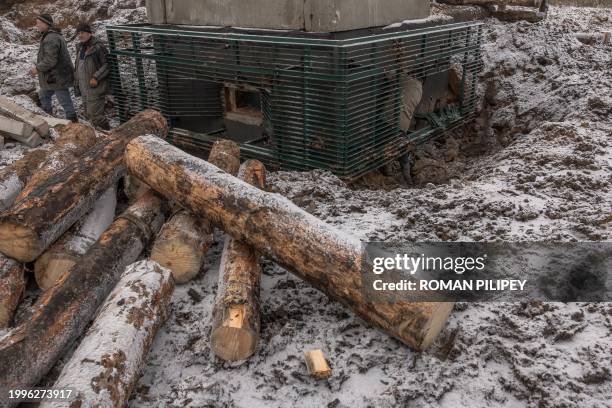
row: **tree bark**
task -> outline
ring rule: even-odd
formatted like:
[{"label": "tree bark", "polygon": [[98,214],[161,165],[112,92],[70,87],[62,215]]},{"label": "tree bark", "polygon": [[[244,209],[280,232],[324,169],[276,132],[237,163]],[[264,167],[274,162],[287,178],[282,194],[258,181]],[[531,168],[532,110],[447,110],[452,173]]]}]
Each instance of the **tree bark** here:
[{"label": "tree bark", "polygon": [[167,123],[160,113],[153,111],[146,111],[138,114],[97,143],[82,156],[63,169],[37,185],[29,194],[0,217],[0,252],[19,261],[32,262],[57,239],[90,210],[101,195],[124,175],[123,153],[126,145],[131,139],[139,135],[150,134],[164,137],[167,132]]},{"label": "tree bark", "polygon": [[36,282],[41,289],[46,290],[52,286],[67,272],[71,269],[111,224],[115,218],[117,186],[111,186],[100,198],[90,213],[77,223],[37,259],[34,266]]},{"label": "tree bark", "polygon": [[362,264],[366,258],[362,243],[356,238],[342,232],[307,213],[286,199],[277,195],[264,192],[218,170],[215,166],[185,153],[163,141],[149,136],[143,136],[132,141],[126,148],[126,164],[130,172],[146,182],[151,188],[175,200],[198,216],[207,217],[233,237],[250,245],[256,250],[282,265],[324,292],[330,297],[343,303],[364,319],[371,322],[396,338],[418,350],[423,349],[431,344],[444,325],[453,307],[453,303],[439,302],[369,302],[362,292]]},{"label": "tree bark", "polygon": [[9,389],[22,388],[36,385],[83,332],[94,316],[98,308],[115,286],[126,266],[134,262],[152,237],[160,227],[164,219],[164,212],[161,199],[152,192],[142,197],[115,220],[110,227],[80,260],[78,264],[55,285],[41,296],[32,308],[33,313],[29,320],[15,328],[6,336],[0,339],[0,394],[0,406],[12,406],[15,402],[7,400]]},{"label": "tree bark", "polygon": [[526,21],[531,23],[535,23],[543,20],[547,17],[545,12],[520,9],[506,9],[502,10],[495,11],[491,13],[492,17],[496,18],[502,21],[512,22],[521,21]]},{"label": "tree bark", "polygon": [[[227,361],[238,361],[246,359],[254,353],[259,341],[260,325],[260,307],[259,298],[261,271],[259,256],[252,247],[231,237],[227,237],[224,245],[219,273],[219,283],[213,313],[211,337],[211,346],[215,354],[220,358]],[[265,190],[265,178],[266,171],[264,165],[258,161],[250,160],[244,163],[240,169],[239,178],[260,189]]]},{"label": "tree bark", "polygon": [[7,327],[12,323],[13,316],[24,293],[26,283],[24,274],[23,265],[12,259],[6,257],[0,254],[0,330]]},{"label": "tree bark", "polygon": [[442,3],[454,5],[483,5],[481,6],[489,5],[512,6],[535,7],[537,8],[540,7],[542,0],[438,0],[439,3]]},{"label": "tree bark", "polygon": [[73,123],[63,127],[57,140],[48,147],[31,151],[18,161],[0,171],[0,212],[4,211],[10,207],[31,180],[40,179],[51,172],[56,172],[60,169],[92,147],[96,141],[95,131],[89,126]]},{"label": "tree bark", "polygon": [[65,403],[42,403],[40,408],[53,408],[78,406],[87,407],[101,406],[108,407],[125,407],[140,375],[140,371],[146,362],[146,356],[158,330],[165,322],[169,312],[168,307],[175,287],[170,272],[155,262],[145,260],[133,264],[128,267],[115,288],[102,305],[101,310],[71,358],[64,367],[53,387],[57,389],[74,389],[75,399]]},{"label": "tree bark", "polygon": [[[163,227],[151,251],[151,259],[157,262],[164,267],[170,269],[177,284],[183,284],[195,278],[200,270],[206,253],[213,243],[213,229],[208,220],[196,218],[187,211],[179,209]],[[240,152],[238,145],[230,140],[221,140],[214,143],[208,161],[221,169],[233,175],[237,174],[240,164],[239,158]]]}]

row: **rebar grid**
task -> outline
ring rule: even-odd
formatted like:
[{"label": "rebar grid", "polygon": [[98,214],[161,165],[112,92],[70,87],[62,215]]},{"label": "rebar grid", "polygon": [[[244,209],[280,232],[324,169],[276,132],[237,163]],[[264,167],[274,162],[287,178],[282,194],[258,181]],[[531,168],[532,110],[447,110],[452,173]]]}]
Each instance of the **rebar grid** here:
[{"label": "rebar grid", "polygon": [[[223,119],[228,106],[223,93],[225,87],[254,90],[260,94],[260,135],[240,144],[244,156],[259,159],[274,167],[293,170],[328,169],[343,178],[354,178],[380,167],[404,154],[412,143],[418,143],[440,135],[472,119],[476,108],[476,83],[482,64],[480,52],[483,32],[481,23],[460,23],[341,39],[317,38],[287,34],[225,32],[180,26],[160,26],[140,25],[107,27],[112,72],[111,83],[121,121],[125,121],[139,111],[149,108],[160,110],[170,122],[172,142],[207,149],[220,137],[233,138]],[[398,127],[406,79],[418,79],[424,84],[424,94],[411,129],[404,131]],[[449,92],[449,74],[453,70],[459,91]]]}]

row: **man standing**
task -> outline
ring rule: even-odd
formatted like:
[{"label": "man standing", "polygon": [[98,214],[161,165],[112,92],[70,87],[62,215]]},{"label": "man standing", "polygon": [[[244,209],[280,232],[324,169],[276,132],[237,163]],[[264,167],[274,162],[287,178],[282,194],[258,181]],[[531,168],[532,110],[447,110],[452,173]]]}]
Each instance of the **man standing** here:
[{"label": "man standing", "polygon": [[45,112],[52,115],[52,97],[54,93],[64,110],[67,119],[76,122],[77,117],[71,97],[70,93],[68,88],[73,84],[74,78],[73,67],[66,42],[60,32],[54,25],[52,17],[48,14],[40,14],[36,20],[36,28],[42,35],[38,52],[37,61],[36,65],[29,71],[32,76],[38,75],[40,90],[39,94],[42,107]]},{"label": "man standing", "polygon": [[77,33],[79,40],[77,47],[77,52],[75,66],[75,87],[77,94],[81,95],[87,118],[97,127],[107,131],[110,128],[104,112],[105,104],[105,97],[108,91],[108,86],[107,77],[109,73],[107,61],[107,50],[103,43],[92,35],[92,30],[89,24],[82,23],[77,26]]}]

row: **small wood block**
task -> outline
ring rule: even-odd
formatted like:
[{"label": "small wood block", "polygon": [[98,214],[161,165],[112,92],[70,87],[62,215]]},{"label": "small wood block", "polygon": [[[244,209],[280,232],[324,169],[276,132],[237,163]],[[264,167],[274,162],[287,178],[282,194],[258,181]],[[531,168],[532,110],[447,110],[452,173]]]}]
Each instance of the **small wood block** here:
[{"label": "small wood block", "polygon": [[319,380],[326,379],[330,377],[332,373],[331,369],[329,366],[321,349],[315,349],[317,350],[308,351],[304,353],[306,362],[310,375]]}]

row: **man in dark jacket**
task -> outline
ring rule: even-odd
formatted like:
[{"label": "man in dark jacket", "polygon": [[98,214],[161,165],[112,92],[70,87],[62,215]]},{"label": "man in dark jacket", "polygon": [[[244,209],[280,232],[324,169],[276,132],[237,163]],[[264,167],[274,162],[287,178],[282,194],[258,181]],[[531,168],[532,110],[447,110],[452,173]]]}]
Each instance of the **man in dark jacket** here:
[{"label": "man in dark jacket", "polygon": [[72,62],[68,51],[66,42],[60,32],[54,25],[52,17],[48,14],[42,14],[37,17],[36,23],[36,27],[42,35],[38,52],[37,61],[36,65],[29,71],[32,76],[38,75],[40,90],[39,94],[43,110],[50,114],[52,113],[52,97],[54,93],[64,110],[67,119],[77,122],[77,117],[68,87],[73,85],[74,78]]},{"label": "man in dark jacket", "polygon": [[107,79],[109,72],[107,61],[107,50],[103,43],[92,35],[92,30],[89,24],[82,23],[77,26],[77,33],[79,40],[75,64],[75,88],[77,95],[81,95],[87,118],[97,127],[106,130],[110,128],[104,112],[106,98],[105,97],[108,92],[108,83]]}]

